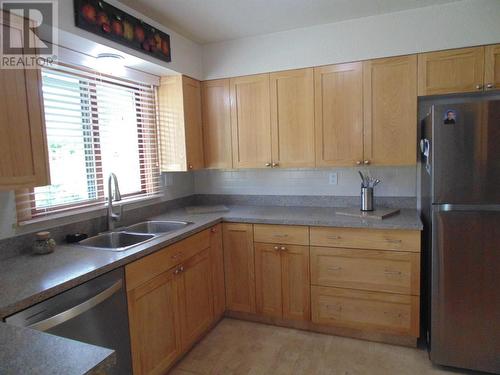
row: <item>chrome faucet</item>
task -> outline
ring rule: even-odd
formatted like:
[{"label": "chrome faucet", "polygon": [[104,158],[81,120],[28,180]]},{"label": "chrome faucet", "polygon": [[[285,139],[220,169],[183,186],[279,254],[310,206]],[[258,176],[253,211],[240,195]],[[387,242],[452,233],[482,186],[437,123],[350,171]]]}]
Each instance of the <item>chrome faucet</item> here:
[{"label": "chrome faucet", "polygon": [[[116,176],[114,173],[110,173],[108,180],[108,205],[107,209],[108,215],[108,230],[111,231],[115,229],[115,223],[121,220],[122,215],[123,211],[122,206],[120,206],[119,213],[115,213],[113,209],[113,201],[121,201],[121,196],[118,181]],[[114,192],[113,194],[112,187],[112,182],[114,186]]]}]

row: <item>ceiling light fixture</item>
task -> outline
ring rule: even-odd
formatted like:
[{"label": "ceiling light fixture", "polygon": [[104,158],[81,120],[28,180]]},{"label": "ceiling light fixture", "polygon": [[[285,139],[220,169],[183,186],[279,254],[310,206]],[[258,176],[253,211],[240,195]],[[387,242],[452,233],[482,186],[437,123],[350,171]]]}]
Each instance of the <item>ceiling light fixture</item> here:
[{"label": "ceiling light fixture", "polygon": [[109,53],[100,53],[96,58],[96,69],[101,72],[107,74],[119,76],[125,74],[125,65],[124,67],[125,59],[123,56],[117,54]]}]

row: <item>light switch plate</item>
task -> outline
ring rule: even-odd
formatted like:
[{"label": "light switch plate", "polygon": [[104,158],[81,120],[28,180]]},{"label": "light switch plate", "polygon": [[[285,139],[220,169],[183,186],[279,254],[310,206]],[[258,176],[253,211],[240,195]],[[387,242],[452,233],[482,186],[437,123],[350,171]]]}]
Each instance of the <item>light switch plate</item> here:
[{"label": "light switch plate", "polygon": [[329,184],[333,185],[337,185],[338,183],[338,177],[337,173],[331,173],[329,176]]}]

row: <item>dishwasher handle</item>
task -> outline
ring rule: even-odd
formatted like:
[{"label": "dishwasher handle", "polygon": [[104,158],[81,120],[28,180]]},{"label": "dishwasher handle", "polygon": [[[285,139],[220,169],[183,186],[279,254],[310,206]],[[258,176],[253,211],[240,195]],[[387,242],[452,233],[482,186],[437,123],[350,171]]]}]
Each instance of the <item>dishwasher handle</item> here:
[{"label": "dishwasher handle", "polygon": [[78,316],[98,305],[111,297],[122,288],[122,280],[120,280],[110,287],[91,298],[69,309],[58,314],[28,326],[30,328],[41,331],[46,331],[69,320]]}]

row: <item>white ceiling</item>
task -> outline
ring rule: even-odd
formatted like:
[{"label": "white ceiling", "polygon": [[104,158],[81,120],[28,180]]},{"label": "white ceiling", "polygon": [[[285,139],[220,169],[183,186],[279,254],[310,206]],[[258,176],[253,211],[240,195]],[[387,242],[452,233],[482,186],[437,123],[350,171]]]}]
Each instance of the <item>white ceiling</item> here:
[{"label": "white ceiling", "polygon": [[460,0],[118,0],[121,2],[162,24],[195,41],[203,44],[269,33],[369,16],[446,3]]}]

